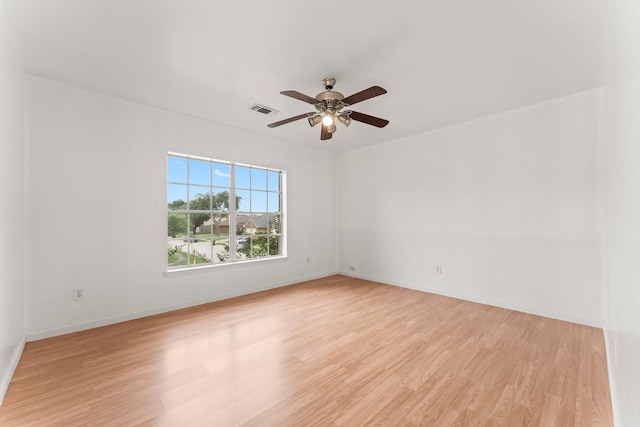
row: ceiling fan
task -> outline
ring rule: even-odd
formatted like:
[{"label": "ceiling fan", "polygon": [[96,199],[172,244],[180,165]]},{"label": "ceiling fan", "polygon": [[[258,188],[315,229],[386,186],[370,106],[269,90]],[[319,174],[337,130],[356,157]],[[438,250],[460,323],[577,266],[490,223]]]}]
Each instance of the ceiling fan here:
[{"label": "ceiling fan", "polygon": [[291,90],[280,92],[281,94],[312,104],[316,108],[316,112],[306,113],[266,125],[273,128],[305,118],[307,118],[311,127],[312,127],[322,122],[321,135],[321,140],[331,139],[333,133],[337,130],[336,125],[336,120],[348,127],[353,120],[368,124],[380,128],[384,127],[390,122],[387,120],[350,110],[343,110],[344,108],[365,100],[387,93],[386,90],[378,86],[374,86],[354,94],[345,98],[341,93],[332,90],[336,81],[334,78],[324,78],[323,83],[325,90],[313,98],[299,92]]}]

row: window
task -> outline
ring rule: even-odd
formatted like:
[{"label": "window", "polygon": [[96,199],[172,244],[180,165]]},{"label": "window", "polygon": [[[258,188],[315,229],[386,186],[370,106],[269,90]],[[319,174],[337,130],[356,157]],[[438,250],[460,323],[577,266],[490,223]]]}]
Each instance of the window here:
[{"label": "window", "polygon": [[284,171],[256,166],[237,164],[205,158],[174,153],[168,153],[167,194],[168,211],[167,232],[168,268],[173,269],[236,262],[284,255],[283,194]]}]

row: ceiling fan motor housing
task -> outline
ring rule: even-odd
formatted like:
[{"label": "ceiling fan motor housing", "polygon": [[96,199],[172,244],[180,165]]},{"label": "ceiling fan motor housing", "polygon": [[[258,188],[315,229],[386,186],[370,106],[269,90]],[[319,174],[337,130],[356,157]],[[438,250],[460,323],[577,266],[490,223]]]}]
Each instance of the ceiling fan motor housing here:
[{"label": "ceiling fan motor housing", "polygon": [[341,93],[334,91],[326,91],[319,94],[315,97],[318,101],[325,102],[336,101],[340,101],[345,98],[344,97]]}]

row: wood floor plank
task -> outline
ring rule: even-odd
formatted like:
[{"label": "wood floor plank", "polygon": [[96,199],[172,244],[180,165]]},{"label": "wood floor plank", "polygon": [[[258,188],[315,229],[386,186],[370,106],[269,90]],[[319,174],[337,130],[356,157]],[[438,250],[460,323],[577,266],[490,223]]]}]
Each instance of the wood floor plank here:
[{"label": "wood floor plank", "polygon": [[68,335],[27,343],[0,410],[0,425],[5,426],[199,426],[417,426],[613,426],[603,336],[599,329],[343,276],[334,276]]}]

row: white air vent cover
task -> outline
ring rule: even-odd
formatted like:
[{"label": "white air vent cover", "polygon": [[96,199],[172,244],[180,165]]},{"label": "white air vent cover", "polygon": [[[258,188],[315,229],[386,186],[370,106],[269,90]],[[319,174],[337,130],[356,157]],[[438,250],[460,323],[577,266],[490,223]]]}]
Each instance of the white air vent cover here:
[{"label": "white air vent cover", "polygon": [[250,108],[251,110],[267,115],[271,115],[276,114],[280,111],[278,111],[272,108],[261,105],[256,103],[257,104],[253,104]]}]

